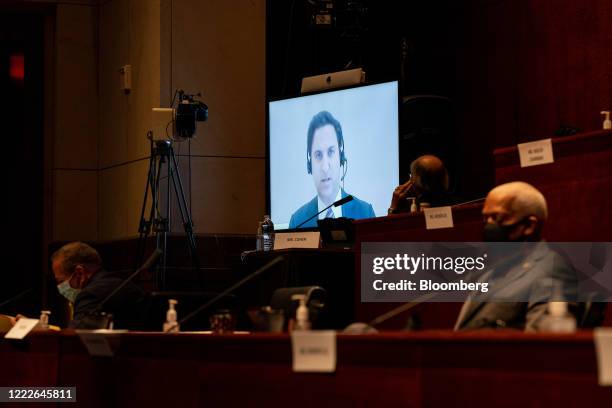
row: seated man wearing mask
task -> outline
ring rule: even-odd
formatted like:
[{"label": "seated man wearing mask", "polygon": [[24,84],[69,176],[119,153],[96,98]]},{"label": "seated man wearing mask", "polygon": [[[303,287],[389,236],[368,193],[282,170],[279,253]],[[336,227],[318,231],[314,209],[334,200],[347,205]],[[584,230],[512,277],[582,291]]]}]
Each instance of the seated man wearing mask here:
[{"label": "seated man wearing mask", "polygon": [[[507,327],[532,331],[542,329],[542,323],[547,314],[548,301],[575,301],[577,284],[575,271],[561,256],[552,250],[542,239],[542,231],[547,218],[547,205],[544,196],[532,186],[523,182],[513,182],[498,186],[489,192],[482,211],[485,223],[483,235],[484,240],[490,242],[515,242],[501,248],[502,252],[497,262],[493,262],[478,280],[492,282],[492,291],[482,298],[470,296],[463,305],[455,326],[456,330],[465,329],[496,328]],[[575,308],[575,303],[569,305]]]},{"label": "seated man wearing mask", "polygon": [[95,326],[95,319],[91,319],[95,312],[101,311],[112,314],[114,329],[137,329],[143,326],[147,311],[147,298],[144,291],[130,282],[104,304],[102,310],[98,310],[102,302],[114,290],[123,282],[122,278],[111,274],[103,269],[100,256],[94,248],[82,242],[72,242],[60,248],[51,257],[53,274],[58,285],[58,290],[73,306],[73,317],[70,323],[70,328],[87,329],[100,328]]},{"label": "seated man wearing mask", "polygon": [[448,192],[449,184],[449,178],[447,170],[443,163],[438,157],[431,155],[425,155],[419,157],[410,164],[411,177],[406,183],[400,185],[395,189],[392,197],[392,201],[388,210],[388,214],[392,214],[411,211],[418,211],[424,208],[445,206],[454,204],[452,198]]}]

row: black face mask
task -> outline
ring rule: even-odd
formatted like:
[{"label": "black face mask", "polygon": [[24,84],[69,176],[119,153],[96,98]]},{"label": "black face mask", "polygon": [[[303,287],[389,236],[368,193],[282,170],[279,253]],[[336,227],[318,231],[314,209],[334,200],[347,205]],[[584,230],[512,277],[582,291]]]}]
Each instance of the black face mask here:
[{"label": "black face mask", "polygon": [[[483,241],[488,242],[511,242],[509,237],[512,232],[517,225],[524,223],[525,218],[524,218],[514,223],[506,225],[501,225],[497,222],[491,223],[486,223],[483,229]],[[519,241],[523,241],[520,238]]]}]

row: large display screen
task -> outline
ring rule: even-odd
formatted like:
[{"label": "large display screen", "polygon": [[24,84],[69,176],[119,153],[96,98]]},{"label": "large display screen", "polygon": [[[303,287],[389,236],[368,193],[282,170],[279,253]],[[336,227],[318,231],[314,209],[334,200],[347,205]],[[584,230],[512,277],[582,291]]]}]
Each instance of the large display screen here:
[{"label": "large display screen", "polygon": [[277,229],[295,228],[307,219],[330,204],[350,194],[355,199],[340,207],[334,207],[302,225],[302,228],[315,227],[317,218],[342,217],[360,219],[386,215],[393,191],[399,180],[398,135],[398,82],[394,81],[269,102],[268,111],[269,148],[268,169],[270,215]]}]

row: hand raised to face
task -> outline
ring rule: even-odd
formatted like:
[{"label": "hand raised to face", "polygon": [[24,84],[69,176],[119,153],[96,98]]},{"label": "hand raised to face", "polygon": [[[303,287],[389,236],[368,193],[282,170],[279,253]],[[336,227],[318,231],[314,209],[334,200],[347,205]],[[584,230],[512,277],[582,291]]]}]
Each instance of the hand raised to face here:
[{"label": "hand raised to face", "polygon": [[394,190],[390,207],[396,210],[401,209],[409,208],[409,202],[405,199],[409,197],[415,196],[414,186],[414,182],[411,178],[405,183],[400,185]]}]

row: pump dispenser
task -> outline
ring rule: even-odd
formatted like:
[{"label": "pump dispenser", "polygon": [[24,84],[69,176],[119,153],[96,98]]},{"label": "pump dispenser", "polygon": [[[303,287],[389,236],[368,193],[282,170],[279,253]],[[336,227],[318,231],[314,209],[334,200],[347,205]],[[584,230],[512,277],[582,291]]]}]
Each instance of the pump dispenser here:
[{"label": "pump dispenser", "polygon": [[548,316],[545,316],[542,329],[549,332],[564,333],[573,333],[576,329],[576,320],[569,312],[568,314],[567,302],[559,301],[552,301],[548,303]]},{"label": "pump dispenser", "polygon": [[296,323],[293,330],[310,330],[311,326],[309,319],[309,313],[308,309],[306,305],[306,296],[302,294],[296,294],[292,296],[292,300],[299,300],[300,304],[296,311]]},{"label": "pump dispenser", "polygon": [[610,119],[610,111],[602,111],[601,114],[604,115],[605,120],[604,120],[603,124],[603,128],[604,130],[608,130],[612,129],[612,122]]},{"label": "pump dispenser", "polygon": [[174,299],[169,299],[168,301],[169,305],[169,309],[167,310],[166,317],[166,321],[163,325],[163,332],[178,332],[180,328],[177,322],[177,313],[175,307],[178,301]]},{"label": "pump dispenser", "polygon": [[411,212],[415,212],[418,211],[418,206],[416,202],[416,198],[415,196],[412,200],[411,204],[410,209]]}]

